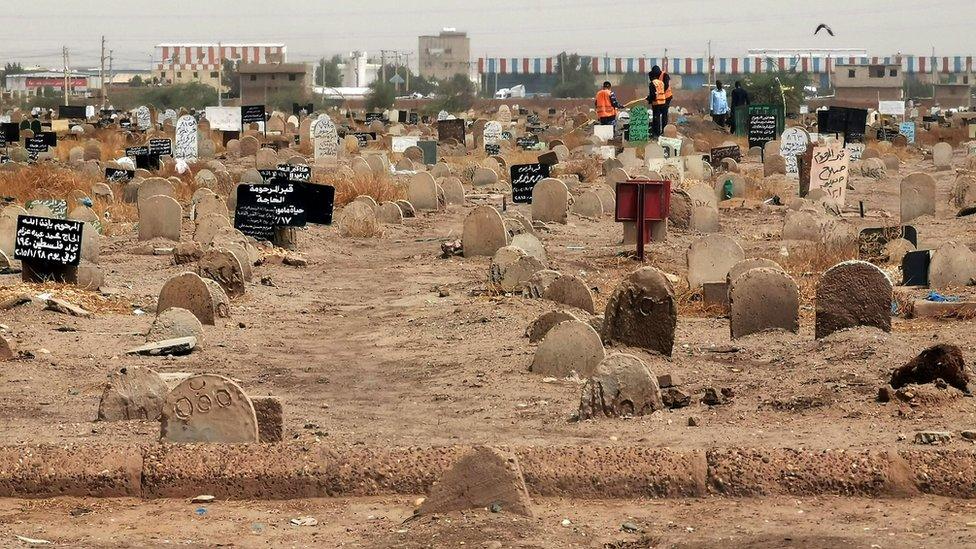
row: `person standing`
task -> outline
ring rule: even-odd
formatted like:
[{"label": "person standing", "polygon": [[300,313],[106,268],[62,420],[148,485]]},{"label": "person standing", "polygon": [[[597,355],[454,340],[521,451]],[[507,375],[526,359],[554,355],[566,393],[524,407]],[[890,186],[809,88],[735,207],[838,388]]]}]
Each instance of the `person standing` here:
[{"label": "person standing", "polygon": [[725,128],[729,110],[726,93],[721,81],[716,81],[715,89],[712,90],[710,104],[711,115],[714,122],[723,129]]},{"label": "person standing", "polygon": [[747,106],[750,104],[750,100],[747,91],[741,87],[740,81],[734,81],[734,88],[731,93],[731,102],[730,123],[731,133],[735,134],[736,132],[735,117],[736,109],[741,106]]},{"label": "person standing", "polygon": [[669,112],[673,96],[673,93],[670,82],[671,81],[670,76],[667,71],[662,70],[661,80],[664,84],[665,104],[665,108],[663,111],[661,125],[662,131],[669,123]]},{"label": "person standing", "polygon": [[649,82],[649,92],[647,97],[647,101],[652,110],[652,118],[650,130],[652,138],[660,137],[663,134],[664,122],[667,110],[667,98],[665,86],[662,75],[663,74],[659,66],[655,65],[648,74]]},{"label": "person standing", "polygon": [[595,100],[595,104],[597,116],[601,125],[614,125],[616,120],[618,109],[624,108],[618,102],[614,93],[611,88],[611,84],[608,80],[603,83],[602,89],[597,92]]}]

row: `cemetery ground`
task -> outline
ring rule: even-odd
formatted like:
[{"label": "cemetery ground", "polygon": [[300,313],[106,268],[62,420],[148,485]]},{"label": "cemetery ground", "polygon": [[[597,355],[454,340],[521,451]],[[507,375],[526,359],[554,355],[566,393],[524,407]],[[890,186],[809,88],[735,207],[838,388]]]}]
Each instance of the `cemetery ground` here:
[{"label": "cemetery ground", "polygon": [[[732,543],[757,547],[942,546],[972,543],[973,503],[916,493],[910,498],[886,498],[925,485],[924,478],[900,479],[852,480],[878,460],[895,462],[892,474],[903,473],[900,455],[944,469],[961,452],[958,494],[973,497],[972,442],[957,434],[976,428],[973,399],[951,388],[920,386],[914,399],[877,401],[893,370],[936,343],[955,343],[968,356],[976,341],[972,321],[893,318],[891,333],[864,326],[814,338],[814,294],[822,272],[857,252],[814,245],[786,250],[780,238],[785,207],[762,206],[756,197],[723,204],[720,232],[738,241],[747,257],[773,258],[797,281],[800,298],[800,332],[764,332],[731,340],[728,317],[687,288],[685,252],[700,233],[671,228],[666,241],[648,245],[648,264],[674,276],[678,310],[673,354],[668,358],[618,344],[607,348],[639,355],[656,376],[671,374],[690,399],[688,405],[631,418],[579,420],[581,378],[549,378],[528,370],[538,345],[525,337],[526,327],[543,313],[566,306],[491,290],[488,284],[491,257],[443,257],[441,243],[461,238],[465,217],[479,204],[502,205],[501,195],[467,187],[467,203],[381,227],[383,234],[368,238],[342,237],[333,227],[312,225],[298,233],[298,252],[264,251],[245,293],[231,302],[230,315],[207,327],[202,346],[186,357],[131,356],[124,351],[144,344],[164,282],[192,267],[151,251],[173,243],[137,240],[130,204],[112,203],[117,219],[101,242],[100,263],[107,271],[102,293],[20,283],[20,274],[0,275],[0,296],[51,291],[95,312],[78,318],[27,304],[0,311],[0,325],[21,356],[0,368],[0,472],[37,444],[66,448],[78,460],[112,448],[159,447],[158,421],[94,421],[107,372],[142,365],[163,373],[219,373],[235,380],[252,396],[273,395],[282,401],[283,442],[278,450],[253,450],[270,461],[333,454],[343,470],[366,462],[377,474],[367,482],[351,474],[311,495],[288,477],[226,482],[211,504],[189,503],[185,496],[141,499],[76,497],[0,500],[0,544],[17,543],[15,535],[86,546],[182,544],[402,546],[535,547],[703,547]],[[411,517],[430,480],[439,448],[502,447],[519,455],[535,505],[533,517],[474,510]],[[594,219],[570,214],[568,224],[549,223],[537,230],[552,269],[578,276],[591,289],[598,316],[623,278],[638,267],[611,216]],[[864,202],[866,218],[844,215],[856,227],[896,224],[900,177],[918,170],[932,174],[937,184],[936,215],[914,219],[921,250],[952,240],[973,244],[972,224],[947,203],[955,175],[918,156],[907,156],[899,173],[880,179],[854,176],[846,203]],[[182,463],[207,494],[225,471],[208,478],[207,458]],[[679,484],[706,487],[700,492],[641,485],[644,466]],[[680,458],[708,451],[722,468],[690,472]],[[914,443],[919,431],[949,431],[957,435],[938,447]],[[749,489],[724,495],[717,469],[739,478]],[[896,301],[922,298],[929,290],[896,288]],[[827,484],[803,488],[806,463]],[[247,471],[249,452],[242,452],[229,468]],[[394,486],[394,494],[365,497],[377,485]],[[293,526],[291,518],[313,516],[317,525]],[[402,462],[420,461],[420,472],[403,472]],[[780,196],[796,196],[796,181],[784,185]],[[193,221],[183,221],[183,240],[193,235]],[[506,205],[529,216],[530,206]],[[722,397],[704,404],[709,389]],[[656,450],[676,453],[673,459],[652,454]],[[143,476],[143,488],[151,492],[153,479]],[[952,294],[972,298],[972,287]],[[398,191],[373,188],[392,199]],[[897,267],[883,267],[898,282]],[[173,459],[193,460],[193,451]]]}]

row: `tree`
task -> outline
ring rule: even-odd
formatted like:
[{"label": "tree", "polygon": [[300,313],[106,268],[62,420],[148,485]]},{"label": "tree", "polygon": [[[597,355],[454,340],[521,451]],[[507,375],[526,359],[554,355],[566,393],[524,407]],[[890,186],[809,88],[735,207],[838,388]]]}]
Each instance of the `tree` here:
[{"label": "tree", "polygon": [[342,81],[342,77],[339,65],[342,60],[339,55],[334,55],[329,61],[324,57],[319,59],[315,72],[315,82],[317,86],[323,86],[334,87],[341,86]]},{"label": "tree", "polygon": [[135,75],[130,81],[129,83],[130,87],[141,87],[144,85],[144,81],[140,75]]},{"label": "tree", "polygon": [[222,62],[222,73],[221,84],[228,90],[225,97],[240,97],[240,80],[237,65],[234,61],[225,58]]},{"label": "tree", "polygon": [[573,98],[590,97],[594,95],[597,89],[590,64],[584,62],[578,54],[569,54],[563,52],[558,55],[555,72],[560,81],[552,90],[552,95],[561,98]]},{"label": "tree", "polygon": [[6,87],[6,75],[21,74],[25,72],[25,71],[20,63],[16,62],[17,63],[7,63],[2,71],[0,71],[0,86]]},{"label": "tree", "polygon": [[439,111],[442,110],[449,112],[460,112],[470,109],[474,103],[476,90],[474,84],[466,75],[460,74],[455,74],[451,79],[441,82],[438,87],[437,95],[438,99],[433,104],[435,110]]},{"label": "tree", "polygon": [[805,100],[804,88],[809,82],[808,76],[800,72],[782,71],[768,72],[747,75],[742,81],[743,86],[748,90],[751,104],[783,105],[785,100],[785,109],[787,113],[795,113],[799,111],[799,107]]},{"label": "tree", "polygon": [[365,100],[365,106],[367,110],[387,109],[393,106],[396,96],[395,88],[392,84],[381,82],[379,78],[370,84]]}]

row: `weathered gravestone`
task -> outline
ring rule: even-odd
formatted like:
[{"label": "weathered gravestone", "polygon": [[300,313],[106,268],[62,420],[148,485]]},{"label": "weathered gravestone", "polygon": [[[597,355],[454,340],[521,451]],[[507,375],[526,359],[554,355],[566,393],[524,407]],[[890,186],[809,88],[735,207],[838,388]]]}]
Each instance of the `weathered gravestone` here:
[{"label": "weathered gravestone", "polygon": [[900,187],[900,197],[901,219],[902,223],[907,223],[923,215],[935,215],[936,211],[935,201],[936,197],[936,181],[931,175],[919,172],[908,175],[902,179]]},{"label": "weathered gravestone", "polygon": [[569,376],[574,372],[581,377],[587,377],[594,374],[598,365],[605,357],[604,347],[599,335],[589,324],[580,321],[568,320],[558,324],[550,330],[538,347],[529,371],[543,376],[561,378]]},{"label": "weathered gravestone", "polygon": [[740,245],[731,238],[720,234],[712,234],[694,241],[689,248],[686,255],[688,268],[688,279],[690,288],[697,288],[706,283],[715,282],[725,282],[730,268],[744,258],[744,253]]},{"label": "weathered gravestone", "polygon": [[196,273],[186,272],[169,279],[164,285],[157,300],[157,315],[172,307],[179,307],[190,311],[205,325],[215,325],[216,318],[229,316],[229,302],[221,287],[214,282],[212,287]]},{"label": "weathered gravestone", "polygon": [[168,442],[187,443],[205,442],[210,443],[258,443],[259,439],[257,416],[252,401],[237,384],[228,378],[211,374],[203,374],[189,377],[178,385],[166,396],[161,415],[161,439]]},{"label": "weathered gravestone", "polygon": [[167,385],[155,371],[146,367],[135,365],[130,365],[121,368],[111,374],[103,390],[97,413],[97,421],[147,420],[154,421],[159,419],[163,408],[164,400],[169,392]]},{"label": "weathered gravestone", "polygon": [[585,383],[582,389],[580,404],[580,419],[591,419],[601,417],[627,417],[642,416],[664,408],[661,391],[656,377],[642,360],[631,354],[615,353],[606,357],[598,366],[595,372]]},{"label": "weathered gravestone", "polygon": [[182,208],[176,200],[168,196],[157,195],[146,199],[141,202],[139,218],[139,240],[147,240],[159,237],[175,241],[180,241],[180,231],[182,220]]},{"label": "weathered gravestone", "polygon": [[614,291],[606,305],[603,327],[603,339],[641,348],[669,356],[672,354],[677,313],[673,287],[662,272],[652,267],[644,267],[629,274]]},{"label": "weathered gravestone", "polygon": [[886,274],[877,267],[864,261],[846,261],[833,266],[822,275],[816,291],[816,306],[815,333],[818,340],[836,331],[857,326],[868,326],[875,327],[887,332],[891,332],[891,318],[892,284]]},{"label": "weathered gravestone", "polygon": [[427,210],[431,211],[439,209],[439,201],[436,183],[432,175],[428,172],[420,172],[411,177],[408,183],[407,190],[407,200],[418,210]]},{"label": "weathered gravestone", "polygon": [[965,243],[949,241],[942,244],[932,253],[928,271],[929,287],[942,291],[950,288],[959,288],[970,285],[976,277],[976,254]]},{"label": "weathered gravestone", "polygon": [[730,321],[730,332],[733,339],[751,334],[774,329],[780,329],[796,333],[799,329],[799,295],[797,286],[794,280],[781,270],[766,268],[753,268],[736,277],[729,287]]},{"label": "weathered gravestone", "polygon": [[562,223],[566,224],[569,204],[569,193],[565,183],[558,179],[552,178],[546,178],[535,184],[532,193],[532,219],[536,221]]},{"label": "weathered gravestone", "polygon": [[581,309],[592,314],[596,311],[593,298],[591,291],[583,281],[574,275],[568,274],[561,274],[546,287],[542,297],[546,299]]},{"label": "weathered gravestone", "polygon": [[499,510],[525,516],[532,516],[532,504],[517,457],[507,452],[493,448],[479,446],[473,448],[454,463],[431,488],[430,493],[417,510],[417,515],[441,514],[472,509],[492,508],[493,512]]},{"label": "weathered gravestone", "polygon": [[949,143],[941,142],[934,145],[932,151],[933,162],[937,170],[938,169],[946,169],[951,167],[952,154],[953,154],[952,146]]},{"label": "weathered gravestone", "polygon": [[480,205],[473,210],[466,216],[463,226],[462,237],[463,257],[486,256],[493,256],[498,249],[508,244],[508,234],[503,219],[496,209],[487,205]]}]

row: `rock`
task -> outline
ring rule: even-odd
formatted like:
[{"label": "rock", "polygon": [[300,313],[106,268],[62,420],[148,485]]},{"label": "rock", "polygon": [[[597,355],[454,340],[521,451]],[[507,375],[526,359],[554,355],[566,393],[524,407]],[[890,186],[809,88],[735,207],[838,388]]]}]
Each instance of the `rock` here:
[{"label": "rock", "polygon": [[695,427],[700,426],[701,422],[700,418],[696,416],[689,416],[688,419],[688,426],[691,427]]},{"label": "rock", "polygon": [[960,348],[950,344],[939,344],[926,349],[908,363],[895,370],[891,377],[890,384],[892,388],[897,389],[909,384],[924,384],[933,383],[938,379],[943,380],[951,386],[969,394],[969,374]]},{"label": "rock", "polygon": [[92,313],[84,309],[65,300],[50,297],[45,300],[45,309],[60,313],[78,317],[90,317]]},{"label": "rock", "polygon": [[417,513],[422,515],[488,507],[497,504],[504,511],[526,516],[532,516],[532,505],[518,460],[515,456],[494,448],[479,446],[462,456],[432,487],[429,495],[420,506]]},{"label": "rock", "polygon": [[711,406],[721,405],[726,403],[726,398],[724,391],[720,391],[713,387],[706,387],[704,390],[704,395],[702,398],[702,403]]},{"label": "rock", "polygon": [[943,431],[921,431],[915,433],[914,440],[914,444],[927,445],[943,445],[951,442],[952,434],[951,432]]},{"label": "rock", "polygon": [[158,315],[154,321],[146,337],[147,342],[160,341],[186,337],[195,337],[198,348],[203,342],[203,326],[199,319],[189,310],[177,307],[170,307]]},{"label": "rock", "polygon": [[149,420],[154,422],[160,417],[164,400],[169,391],[168,387],[154,370],[140,366],[126,366],[111,374],[105,386],[101,397],[97,414],[97,421]]},{"label": "rock", "polygon": [[816,300],[815,333],[818,340],[838,330],[860,326],[872,326],[887,332],[891,332],[891,317],[892,285],[886,274],[872,264],[862,261],[846,261],[831,267],[822,275],[816,291]]},{"label": "rock", "polygon": [[670,409],[676,409],[686,407],[691,404],[691,394],[679,388],[674,387],[662,388],[662,401],[665,406]]},{"label": "rock", "polygon": [[677,309],[672,285],[661,271],[652,267],[644,267],[630,273],[613,292],[606,306],[603,333],[604,339],[657,352],[667,356],[672,354],[675,327],[677,322]]},{"label": "rock", "polygon": [[604,348],[599,336],[592,327],[582,321],[568,320],[558,324],[549,331],[537,349],[529,371],[544,376],[561,378],[569,376],[573,372],[582,377],[592,376],[605,355]]},{"label": "rock", "polygon": [[645,415],[664,408],[657,380],[642,360],[630,354],[616,353],[608,356],[599,364],[595,373],[583,385],[579,413],[580,419],[592,419],[600,416],[613,417],[625,417]]},{"label": "rock", "polygon": [[250,399],[236,383],[226,377],[210,374],[190,376],[174,388],[166,397],[161,415],[161,440],[180,443],[206,442],[211,443],[259,443],[258,423],[254,407]]},{"label": "rock", "polygon": [[8,339],[0,335],[0,362],[12,360],[17,356],[13,349]]},{"label": "rock", "polygon": [[181,355],[189,354],[196,346],[196,338],[192,336],[188,336],[161,341],[148,343],[145,345],[135,348],[126,351],[126,354],[136,354],[150,356]]}]

